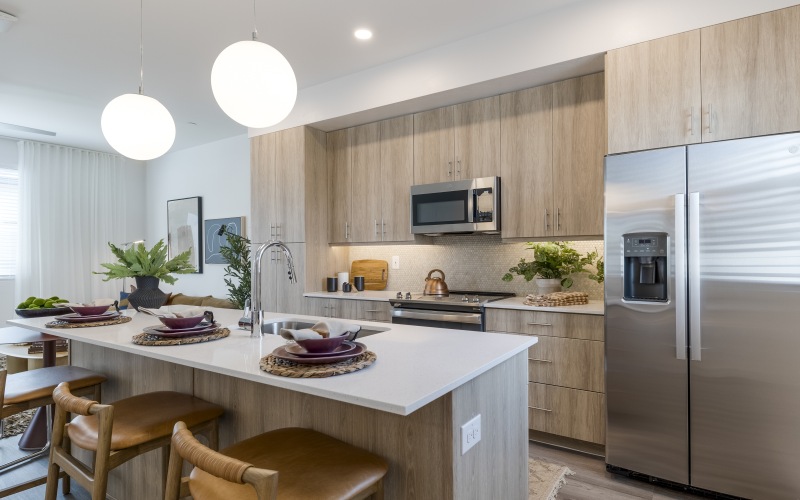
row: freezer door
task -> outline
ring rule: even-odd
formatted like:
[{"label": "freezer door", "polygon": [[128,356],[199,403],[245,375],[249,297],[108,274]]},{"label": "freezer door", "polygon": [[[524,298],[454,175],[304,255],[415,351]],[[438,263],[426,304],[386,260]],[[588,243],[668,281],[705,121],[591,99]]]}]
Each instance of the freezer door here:
[{"label": "freezer door", "polygon": [[[681,147],[607,157],[605,187],[605,284],[607,428],[606,459],[608,464],[688,485],[688,363],[686,359],[685,284],[679,289],[685,278],[683,236],[675,230],[683,231],[685,224],[683,208],[686,182],[686,148]],[[668,235],[668,302],[636,302],[623,300],[623,234],[659,231]],[[676,270],[680,276],[676,286]]]},{"label": "freezer door", "polygon": [[800,133],[691,146],[688,153],[689,231],[698,237],[689,242],[691,267],[699,274],[690,274],[690,302],[697,305],[690,310],[691,337],[691,481],[694,486],[747,498],[800,499]]}]

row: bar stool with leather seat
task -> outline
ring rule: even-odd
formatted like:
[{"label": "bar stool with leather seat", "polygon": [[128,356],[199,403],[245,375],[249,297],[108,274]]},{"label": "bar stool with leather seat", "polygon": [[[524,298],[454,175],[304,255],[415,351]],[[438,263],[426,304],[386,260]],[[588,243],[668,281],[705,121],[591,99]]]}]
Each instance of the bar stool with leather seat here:
[{"label": "bar stool with leather seat", "polygon": [[[166,483],[166,472],[172,428],[177,421],[186,421],[191,432],[205,436],[212,448],[218,448],[218,420],[224,411],[222,407],[187,394],[169,391],[155,392],[126,398],[107,405],[76,397],[71,391],[69,384],[59,384],[53,392],[56,409],[45,498],[49,500],[55,499],[60,468],[67,474],[62,485],[64,494],[69,492],[69,477],[73,478],[91,493],[93,500],[105,499],[109,471],[137,456],[155,449],[162,448],[163,469],[162,486]],[[94,453],[94,463],[91,469],[70,454],[72,444]],[[71,422],[67,422],[67,413],[78,414]]]},{"label": "bar stool with leather seat", "polygon": [[[383,458],[319,432],[301,428],[285,428],[267,432],[232,445],[221,452],[212,451],[197,441],[182,422],[178,422],[173,433],[165,500],[176,500],[190,495],[196,500],[222,500],[227,499],[248,500],[298,500],[317,499],[321,500],[383,498],[383,479],[388,469],[387,463]],[[188,478],[181,478],[183,459],[196,466]]]},{"label": "bar stool with leather seat", "polygon": [[[105,376],[83,368],[71,366],[56,366],[37,369],[8,375],[6,370],[0,370],[0,393],[3,399],[3,405],[0,411],[0,418],[5,418],[35,408],[46,407],[47,436],[48,440],[42,449],[7,463],[0,466],[0,474],[8,469],[34,460],[47,454],[50,447],[51,425],[51,410],[53,389],[61,382],[69,382],[75,389],[75,395],[85,395],[100,399],[101,384],[106,380]],[[38,478],[5,488],[0,493],[0,498],[45,483],[46,475]]]}]

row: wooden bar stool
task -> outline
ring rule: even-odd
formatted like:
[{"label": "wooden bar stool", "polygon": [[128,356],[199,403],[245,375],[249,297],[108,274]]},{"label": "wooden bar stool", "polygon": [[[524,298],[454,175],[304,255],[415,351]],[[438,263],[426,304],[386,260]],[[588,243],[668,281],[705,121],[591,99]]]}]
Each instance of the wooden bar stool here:
[{"label": "wooden bar stool", "polygon": [[[149,393],[120,400],[109,406],[77,397],[71,393],[69,385],[61,383],[53,392],[56,409],[45,499],[55,500],[60,468],[67,474],[62,485],[64,495],[69,492],[70,476],[91,493],[93,500],[106,499],[108,472],[134,457],[155,449],[162,448],[163,474],[161,480],[165,485],[171,430],[177,421],[185,421],[193,433],[204,435],[212,448],[218,448],[218,420],[223,412],[223,407],[186,394],[166,391]],[[94,463],[91,469],[70,454],[72,444],[94,453]],[[68,412],[80,415],[68,423],[67,418]]]},{"label": "wooden bar stool", "polygon": [[[199,443],[187,429],[186,424],[178,421],[173,432],[165,500],[176,500],[190,495],[196,500],[253,500],[362,499],[370,497],[377,500],[383,499],[383,479],[388,469],[386,461],[380,457],[319,432],[300,428],[287,428],[271,431],[240,442],[220,452],[213,451]],[[188,478],[181,478],[183,459],[196,466]]]},{"label": "wooden bar stool", "polygon": [[[0,394],[3,398],[3,405],[0,411],[0,418],[5,418],[35,408],[46,407],[47,417],[47,437],[51,436],[51,408],[53,391],[59,383],[68,382],[74,386],[77,395],[86,395],[100,400],[100,387],[107,377],[83,368],[68,366],[59,366],[39,369],[8,375],[6,370],[0,370]],[[0,466],[0,473],[46,455],[51,447],[48,440],[41,449]],[[41,477],[3,489],[0,493],[1,498],[45,483],[46,475]]]}]

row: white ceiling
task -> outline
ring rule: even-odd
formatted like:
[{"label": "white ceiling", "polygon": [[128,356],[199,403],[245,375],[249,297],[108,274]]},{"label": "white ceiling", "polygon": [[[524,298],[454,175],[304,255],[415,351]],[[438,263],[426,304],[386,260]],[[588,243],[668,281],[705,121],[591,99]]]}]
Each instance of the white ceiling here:
[{"label": "white ceiling", "polygon": [[[120,94],[137,92],[139,81],[139,2],[98,0],[0,0],[0,10],[17,16],[18,20],[0,39],[0,136],[25,138],[102,151],[111,151],[100,131],[100,114],[107,103]],[[380,65],[578,2],[574,0],[412,0],[397,1],[353,0],[300,0],[277,2],[257,1],[259,39],[278,48],[292,64],[301,89]],[[144,2],[144,93],[161,101],[171,112],[178,128],[174,151],[245,133],[246,129],[229,119],[217,106],[210,89],[209,76],[214,59],[228,44],[249,38],[253,25],[251,0],[228,1],[148,0]],[[359,42],[352,34],[357,27],[368,27],[376,34],[370,42]],[[55,136],[27,133],[1,125],[5,123],[55,132]]]}]

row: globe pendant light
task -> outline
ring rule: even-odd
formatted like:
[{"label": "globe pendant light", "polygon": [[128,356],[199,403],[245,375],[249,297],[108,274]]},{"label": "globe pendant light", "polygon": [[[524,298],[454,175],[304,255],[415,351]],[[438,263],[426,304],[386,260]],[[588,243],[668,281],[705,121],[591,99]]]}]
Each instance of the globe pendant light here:
[{"label": "globe pendant light", "polygon": [[143,94],[143,55],[142,32],[142,0],[140,0],[140,85],[138,94],[124,94],[114,99],[107,104],[101,116],[101,128],[104,136],[109,144],[122,155],[135,160],[149,160],[159,157],[168,151],[174,142],[176,131],[174,120],[168,110],[157,100]]},{"label": "globe pendant light", "polygon": [[[293,108],[297,97],[297,83],[293,69],[284,56],[276,49],[257,40],[257,30],[254,26],[252,41],[240,41],[229,46],[221,52],[215,61],[211,73],[211,85],[214,96],[218,104],[225,113],[236,122],[251,128],[262,128],[277,124],[287,117]],[[255,24],[255,0],[253,4],[253,15]]]}]

